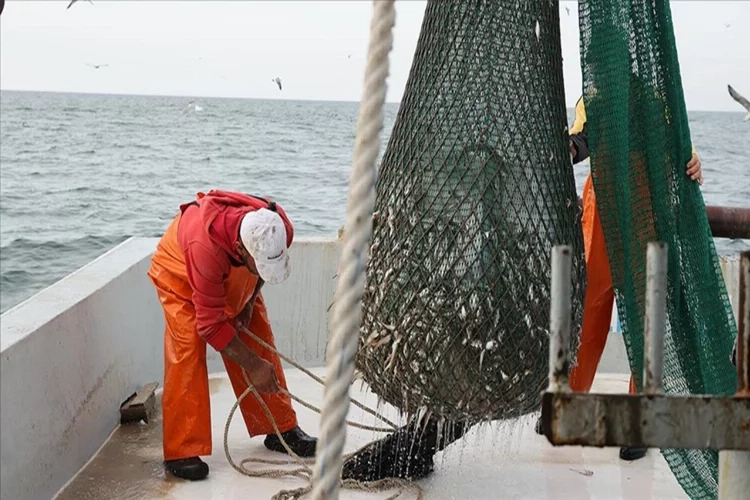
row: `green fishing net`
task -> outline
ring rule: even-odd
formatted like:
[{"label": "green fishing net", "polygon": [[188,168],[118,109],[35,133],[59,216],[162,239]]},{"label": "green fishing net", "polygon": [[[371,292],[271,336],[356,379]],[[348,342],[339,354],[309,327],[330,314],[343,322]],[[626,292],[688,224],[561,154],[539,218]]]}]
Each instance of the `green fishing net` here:
[{"label": "green fishing net", "polygon": [[[691,141],[669,5],[665,0],[580,0],[579,5],[582,65],[593,182],[605,237],[624,340],[638,390],[642,388],[644,303],[646,279],[646,244],[651,241],[663,241],[669,245],[668,264],[667,323],[664,358],[664,388],[666,393],[727,395],[735,392],[736,374],[729,360],[737,330],[698,185],[685,175],[686,165],[691,156]],[[691,498],[717,498],[718,452],[693,450],[661,450],[680,484]]]},{"label": "green fishing net", "polygon": [[573,246],[573,326],[571,362],[577,351],[585,278],[580,214],[569,155],[557,2],[541,1],[428,1],[418,44],[402,102],[378,174],[374,230],[368,266],[357,367],[372,390],[384,400],[407,413],[429,412],[436,417],[467,422],[516,417],[539,409],[541,392],[546,388],[548,371],[551,248],[558,243]]}]

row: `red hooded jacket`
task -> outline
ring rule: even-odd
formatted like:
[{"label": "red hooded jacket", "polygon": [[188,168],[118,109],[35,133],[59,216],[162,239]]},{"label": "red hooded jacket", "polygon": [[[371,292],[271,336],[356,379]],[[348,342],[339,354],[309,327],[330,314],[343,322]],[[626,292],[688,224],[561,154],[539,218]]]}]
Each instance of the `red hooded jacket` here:
[{"label": "red hooded jacket", "polygon": [[[193,294],[192,298],[196,314],[197,334],[219,352],[229,343],[236,333],[234,322],[224,315],[226,303],[224,283],[232,266],[243,266],[236,249],[241,221],[246,213],[262,208],[269,208],[272,203],[268,200],[236,192],[212,190],[208,194],[198,193],[198,200],[181,206],[182,215],[177,232],[177,239],[185,257],[186,273]],[[286,227],[288,248],[293,240],[293,226],[282,208],[274,204]]]}]

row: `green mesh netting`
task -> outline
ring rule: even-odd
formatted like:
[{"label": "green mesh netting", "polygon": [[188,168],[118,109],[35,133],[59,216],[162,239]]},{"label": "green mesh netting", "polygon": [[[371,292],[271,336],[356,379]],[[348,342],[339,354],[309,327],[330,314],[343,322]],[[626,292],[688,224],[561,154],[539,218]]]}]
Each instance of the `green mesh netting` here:
[{"label": "green mesh netting", "polygon": [[[699,187],[684,174],[691,153],[691,142],[668,1],[658,0],[630,0],[622,3],[608,0],[581,0],[579,4],[584,101],[587,112],[593,183],[611,266],[613,283],[630,364],[640,390],[643,365],[643,331],[646,245],[650,241],[663,241],[669,244],[667,323],[664,358],[664,388],[666,393],[733,394],[737,375],[728,358],[737,332]],[[717,498],[718,452],[693,450],[662,450],[679,483],[691,498]]]},{"label": "green mesh netting", "polygon": [[[555,243],[574,246],[573,331],[580,325],[585,271],[575,183],[569,157],[557,3],[546,1],[429,1],[402,103],[379,171],[373,239],[369,259],[357,367],[375,394],[408,414],[424,409],[449,420],[474,421],[515,417],[538,409],[548,374],[550,258]],[[571,361],[577,352],[577,334],[571,338]]]}]

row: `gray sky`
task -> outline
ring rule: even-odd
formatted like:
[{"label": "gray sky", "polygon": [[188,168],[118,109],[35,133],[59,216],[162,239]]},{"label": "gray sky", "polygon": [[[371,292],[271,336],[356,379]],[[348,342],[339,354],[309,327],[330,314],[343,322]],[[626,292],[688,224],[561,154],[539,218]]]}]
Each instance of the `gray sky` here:
[{"label": "gray sky", "polygon": [[[82,0],[66,11],[68,0],[44,1],[7,0],[0,22],[0,85],[1,89],[235,97],[336,100],[360,100],[372,5],[370,1],[282,1],[178,2],[94,0],[94,5]],[[750,98],[750,1],[672,0],[672,6],[684,89],[689,110],[743,110],[727,96],[727,82]],[[425,1],[397,0],[397,17],[387,100],[394,103],[401,99],[419,34]],[[576,2],[560,2],[567,105],[572,106],[579,95],[581,83]],[[283,81],[282,93],[271,80],[278,75]],[[86,64],[109,64],[98,70]]]}]

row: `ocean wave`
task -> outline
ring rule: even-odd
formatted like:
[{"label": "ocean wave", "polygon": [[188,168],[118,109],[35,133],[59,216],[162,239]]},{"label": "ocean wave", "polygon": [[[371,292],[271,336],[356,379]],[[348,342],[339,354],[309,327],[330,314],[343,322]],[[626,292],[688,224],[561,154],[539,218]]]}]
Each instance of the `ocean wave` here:
[{"label": "ocean wave", "polygon": [[115,237],[109,236],[88,235],[80,237],[56,241],[36,240],[24,237],[14,239],[1,247],[2,261],[0,268],[0,311],[3,312],[45,288],[51,285],[127,239],[127,235]]},{"label": "ocean wave", "polygon": [[108,236],[86,235],[81,237],[64,240],[36,240],[29,237],[16,238],[7,243],[0,246],[4,266],[20,260],[30,263],[37,263],[41,260],[56,260],[66,254],[78,254],[83,253],[90,254],[98,251],[107,250],[125,241],[129,236]]}]

